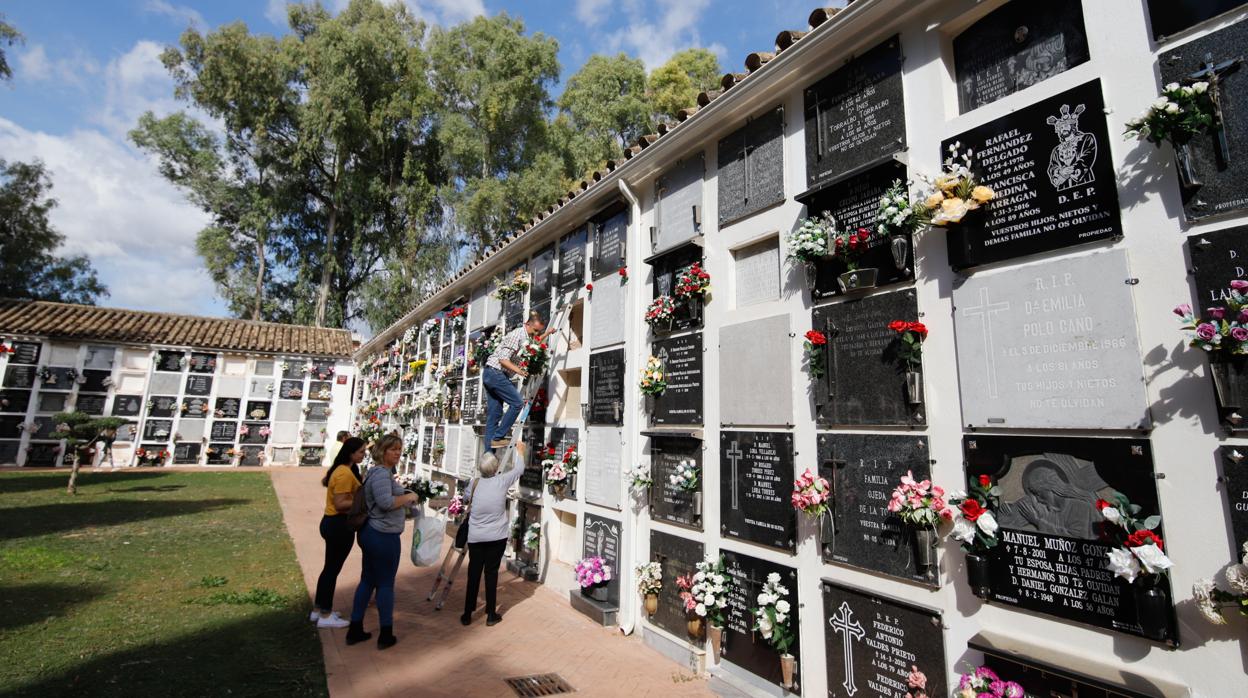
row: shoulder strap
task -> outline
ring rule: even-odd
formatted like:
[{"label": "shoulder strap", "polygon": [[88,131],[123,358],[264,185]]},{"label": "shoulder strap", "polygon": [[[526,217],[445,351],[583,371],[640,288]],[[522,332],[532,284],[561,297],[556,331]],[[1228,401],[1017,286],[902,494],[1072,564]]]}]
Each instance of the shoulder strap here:
[{"label": "shoulder strap", "polygon": [[464,512],[466,517],[470,514],[476,487],[479,482],[479,478],[474,478],[470,487],[468,497],[467,505]]}]

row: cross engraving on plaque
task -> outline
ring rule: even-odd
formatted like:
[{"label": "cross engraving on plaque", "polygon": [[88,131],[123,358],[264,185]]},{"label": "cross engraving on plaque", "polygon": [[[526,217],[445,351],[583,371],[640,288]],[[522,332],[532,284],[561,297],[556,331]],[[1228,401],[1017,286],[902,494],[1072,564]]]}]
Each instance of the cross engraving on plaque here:
[{"label": "cross engraving on plaque", "polygon": [[740,449],[737,441],[733,441],[726,455],[727,455],[731,462],[732,501],[731,505],[733,510],[739,510],[739,494],[738,465],[744,454]]},{"label": "cross engraving on plaque", "polygon": [[989,387],[989,396],[995,398],[999,398],[995,357],[995,347],[992,330],[992,316],[998,313],[1008,311],[1011,306],[1008,301],[995,303],[989,302],[989,288],[980,288],[979,293],[979,305],[962,309],[962,314],[967,317],[981,317],[981,326],[985,357],[986,361],[985,366]]},{"label": "cross engraving on plaque", "polygon": [[836,633],[843,634],[844,660],[844,668],[845,678],[842,684],[849,696],[856,694],[857,688],[854,678],[853,660],[853,641],[864,637],[865,632],[861,624],[853,619],[853,612],[848,603],[843,601],[839,607],[839,613],[828,620]]}]

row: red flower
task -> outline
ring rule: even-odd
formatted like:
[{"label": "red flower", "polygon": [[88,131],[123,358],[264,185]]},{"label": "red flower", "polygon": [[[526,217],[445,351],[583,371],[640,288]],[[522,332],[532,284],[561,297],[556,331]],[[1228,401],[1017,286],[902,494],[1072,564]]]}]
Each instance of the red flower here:
[{"label": "red flower", "polygon": [[1113,505],[1107,501],[1103,499],[1098,499],[1095,505],[1098,511],[1102,511],[1106,508]]},{"label": "red flower", "polygon": [[870,234],[869,230],[864,227],[858,227],[857,232],[862,239],[865,240],[869,237]]},{"label": "red flower", "polygon": [[917,333],[921,339],[925,339],[928,335],[928,331],[925,325],[919,322],[908,323],[907,331],[912,331]]},{"label": "red flower", "polygon": [[587,291],[591,292],[592,294],[593,288],[593,284],[591,283],[587,283],[585,287]]},{"label": "red flower", "polygon": [[900,333],[905,332],[908,328],[909,323],[904,321],[896,320],[887,325],[889,329]]},{"label": "red flower", "polygon": [[625,267],[620,267],[618,271],[618,274],[622,277],[627,277],[628,275],[627,268]]},{"label": "red flower", "polygon": [[1164,544],[1161,538],[1151,531],[1147,530],[1140,530],[1130,534],[1125,542],[1128,547],[1137,547],[1146,545],[1151,543],[1156,545],[1160,549],[1164,551]]},{"label": "red flower", "polygon": [[987,475],[980,475],[978,478],[979,484],[983,487],[987,487],[991,485],[991,477]]},{"label": "red flower", "polygon": [[842,247],[844,243],[843,239],[839,238],[835,238],[835,247],[838,249]]},{"label": "red flower", "polygon": [[816,330],[810,330],[805,334],[805,338],[813,345],[818,346],[826,345],[827,341],[826,336],[822,333]]},{"label": "red flower", "polygon": [[959,507],[964,517],[970,521],[975,521],[986,511],[977,500],[968,498],[961,503]]}]

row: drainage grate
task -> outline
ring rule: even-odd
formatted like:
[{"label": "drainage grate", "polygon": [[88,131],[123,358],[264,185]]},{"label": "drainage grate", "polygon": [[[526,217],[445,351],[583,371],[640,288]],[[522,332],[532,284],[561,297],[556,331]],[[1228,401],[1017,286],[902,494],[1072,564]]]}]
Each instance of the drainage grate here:
[{"label": "drainage grate", "polygon": [[544,696],[571,693],[576,692],[569,684],[556,673],[543,674],[503,679],[513,690],[516,696],[528,697],[533,696]]}]

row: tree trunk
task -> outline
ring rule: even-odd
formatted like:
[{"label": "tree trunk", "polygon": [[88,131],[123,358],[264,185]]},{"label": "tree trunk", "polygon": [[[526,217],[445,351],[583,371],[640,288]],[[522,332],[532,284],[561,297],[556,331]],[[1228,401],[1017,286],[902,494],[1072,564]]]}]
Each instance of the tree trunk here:
[{"label": "tree trunk", "polygon": [[266,270],[265,246],[262,237],[257,236],[256,243],[258,268],[256,278],[255,298],[252,316],[252,320],[259,321],[263,319],[262,314],[262,308],[264,292],[264,279]]},{"label": "tree trunk", "polygon": [[73,456],[71,466],[70,476],[67,489],[67,493],[71,495],[76,495],[76,482],[79,472],[80,464],[78,448],[74,447]]},{"label": "tree trunk", "polygon": [[332,261],[335,255],[335,243],[337,220],[337,210],[335,206],[330,212],[326,243],[326,253],[324,257],[317,301],[315,325],[322,328],[325,324],[325,320],[332,276]]}]

